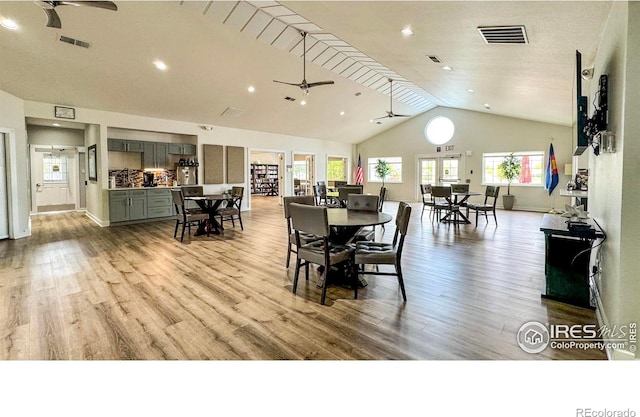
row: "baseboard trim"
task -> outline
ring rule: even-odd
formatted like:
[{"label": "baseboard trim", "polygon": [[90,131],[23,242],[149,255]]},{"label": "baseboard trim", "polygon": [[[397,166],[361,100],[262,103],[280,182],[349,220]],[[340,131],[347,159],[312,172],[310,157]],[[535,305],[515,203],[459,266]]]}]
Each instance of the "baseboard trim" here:
[{"label": "baseboard trim", "polygon": [[99,225],[101,227],[107,227],[111,224],[110,223],[109,221],[103,221],[99,219],[89,212],[87,211],[85,211],[85,215],[95,223]]}]

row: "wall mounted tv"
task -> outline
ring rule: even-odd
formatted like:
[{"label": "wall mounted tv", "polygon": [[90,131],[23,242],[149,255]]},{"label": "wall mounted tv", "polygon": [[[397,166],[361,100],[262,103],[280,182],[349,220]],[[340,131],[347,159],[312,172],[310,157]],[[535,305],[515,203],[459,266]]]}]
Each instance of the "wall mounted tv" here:
[{"label": "wall mounted tv", "polygon": [[577,146],[574,152],[574,155],[580,155],[585,151],[589,144],[589,136],[585,133],[584,128],[587,122],[588,115],[587,111],[588,103],[587,97],[582,95],[582,76],[581,53],[576,49],[576,107],[577,111],[576,115],[577,141]]}]

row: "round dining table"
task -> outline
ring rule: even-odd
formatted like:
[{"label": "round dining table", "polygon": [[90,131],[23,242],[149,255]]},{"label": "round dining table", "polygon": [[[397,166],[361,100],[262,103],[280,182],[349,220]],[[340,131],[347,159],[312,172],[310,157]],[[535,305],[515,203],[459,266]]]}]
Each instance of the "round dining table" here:
[{"label": "round dining table", "polygon": [[327,211],[328,222],[329,226],[342,227],[360,227],[380,225],[391,221],[393,217],[386,213],[375,211],[351,210],[344,208],[328,208]]}]

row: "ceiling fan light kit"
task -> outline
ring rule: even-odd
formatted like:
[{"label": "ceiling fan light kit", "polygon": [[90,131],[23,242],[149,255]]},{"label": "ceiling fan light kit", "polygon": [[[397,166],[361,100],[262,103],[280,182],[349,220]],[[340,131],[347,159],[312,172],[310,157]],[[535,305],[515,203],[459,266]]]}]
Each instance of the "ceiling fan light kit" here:
[{"label": "ceiling fan light kit", "polygon": [[309,94],[309,89],[313,87],[324,85],[330,85],[335,84],[333,80],[308,83],[306,79],[306,40],[307,32],[302,31],[301,35],[303,38],[303,53],[302,57],[303,63],[303,77],[302,82],[298,83],[282,82],[284,81],[273,80],[274,82],[298,87],[303,90],[303,95],[305,96]]}]

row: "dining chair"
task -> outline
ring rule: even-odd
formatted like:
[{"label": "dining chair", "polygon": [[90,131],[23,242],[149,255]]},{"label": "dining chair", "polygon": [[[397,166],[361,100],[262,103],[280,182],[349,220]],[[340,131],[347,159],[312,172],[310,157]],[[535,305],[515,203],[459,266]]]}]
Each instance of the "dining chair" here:
[{"label": "dining chair", "polygon": [[432,194],[432,184],[420,184],[420,189],[422,197],[423,205],[421,215],[421,219],[424,212],[428,206],[430,213],[430,217],[434,213],[435,199]]},{"label": "dining chair", "polygon": [[[383,211],[383,207],[385,200],[386,202],[387,188],[383,186],[380,188],[379,195],[379,206],[378,211],[381,212]],[[384,224],[380,224],[381,228],[384,230],[385,227]]]},{"label": "dining chair", "polygon": [[334,188],[342,187],[347,185],[347,181],[334,181]]},{"label": "dining chair", "polygon": [[451,184],[451,189],[452,193],[468,193],[469,191],[469,184]]},{"label": "dining chair", "polygon": [[[392,243],[376,242],[357,242],[354,257],[355,268],[357,271],[357,275],[384,275],[397,276],[398,281],[403,299],[406,303],[406,293],[403,278],[401,264],[402,253],[412,208],[407,202],[400,202],[396,216],[396,229]],[[365,265],[383,265],[386,264],[395,266],[395,272],[365,271]],[[357,299],[357,284],[354,290]]]},{"label": "dining chair", "polygon": [[[291,253],[296,253],[296,237],[292,227],[290,211],[289,210],[289,204],[294,203],[315,206],[316,201],[313,196],[289,196],[283,198],[284,214],[287,223],[288,241],[288,246],[286,263],[286,267],[289,268],[290,263]],[[304,245],[320,238],[311,234],[301,234],[301,240]]]},{"label": "dining chair", "polygon": [[[182,192],[183,197],[200,197],[204,196],[204,191],[203,186],[192,185],[190,186],[181,186],[180,188]],[[185,207],[189,210],[193,211],[199,209],[196,202],[186,200],[185,203]]]},{"label": "dining chair", "polygon": [[315,199],[316,199],[316,205],[326,205],[327,203],[327,189],[325,185],[314,185],[313,187]]},{"label": "dining chair", "polygon": [[346,207],[349,194],[362,194],[362,189],[361,187],[351,186],[347,186],[343,187],[339,187],[338,190],[338,196],[339,202],[341,207]]},{"label": "dining chair", "polygon": [[[352,210],[378,212],[379,210],[379,197],[375,195],[349,194],[347,202],[347,210]],[[370,228],[363,228],[357,232],[353,240],[356,241],[366,240],[370,241],[375,239],[375,226]]]},{"label": "dining chair", "polygon": [[[290,203],[289,208],[293,229],[295,230],[297,251],[296,268],[293,284],[292,293],[296,293],[300,269],[305,264],[305,276],[308,281],[309,272],[308,263],[322,265],[325,276],[322,282],[321,306],[325,304],[328,281],[327,276],[331,266],[350,260],[354,251],[352,247],[335,244],[329,241],[330,228],[328,223],[327,208],[320,206],[312,206],[295,203]],[[320,239],[303,245],[301,237],[302,233],[316,235]],[[354,292],[357,297],[358,276],[354,274],[353,281]]]},{"label": "dining chair", "polygon": [[[172,197],[176,212],[177,213],[175,217],[176,221],[176,225],[174,231],[174,238],[176,238],[179,225],[182,224],[181,241],[182,242],[184,238],[185,228],[189,229],[189,235],[191,235],[191,224],[200,226],[202,221],[208,222],[210,214],[185,208],[185,202],[182,190],[178,189],[171,189]],[[209,229],[207,226],[207,236],[209,236]]]},{"label": "dining chair", "polygon": [[467,204],[467,210],[475,210],[476,214],[476,227],[478,224],[479,211],[483,213],[488,223],[488,214],[490,211],[493,215],[497,227],[497,219],[495,210],[500,188],[499,186],[487,186],[485,192],[484,203],[471,203]]},{"label": "dining chair", "polygon": [[219,214],[220,218],[220,225],[224,228],[223,221],[231,221],[234,228],[235,228],[235,219],[239,220],[242,231],[243,229],[243,225],[241,215],[241,206],[243,198],[244,187],[236,186],[232,187],[230,204],[226,207],[219,210],[217,214]]},{"label": "dining chair", "polygon": [[441,218],[442,212],[445,211],[447,215],[453,215],[455,220],[457,220],[457,214],[459,211],[459,207],[453,204],[451,197],[451,186],[432,186],[431,190],[431,194],[435,201],[433,208],[434,210],[435,217]]}]

